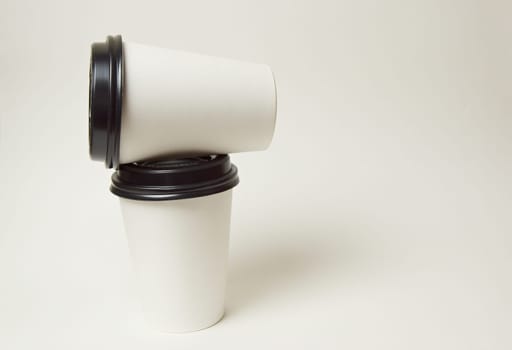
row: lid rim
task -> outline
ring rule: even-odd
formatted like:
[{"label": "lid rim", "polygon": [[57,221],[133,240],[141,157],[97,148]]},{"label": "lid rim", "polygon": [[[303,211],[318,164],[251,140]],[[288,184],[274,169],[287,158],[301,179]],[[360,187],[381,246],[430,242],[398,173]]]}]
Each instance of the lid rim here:
[{"label": "lid rim", "polygon": [[111,185],[110,190],[113,194],[125,199],[148,201],[161,201],[172,200],[189,199],[203,197],[223,192],[230,190],[240,183],[238,177],[222,186],[216,186],[212,188],[203,188],[200,190],[192,192],[176,192],[170,193],[160,192],[150,193],[147,191],[138,193],[133,190],[128,191],[113,184]]},{"label": "lid rim", "polygon": [[[236,186],[239,182],[237,167],[231,163],[228,155],[218,155],[205,162],[198,164],[194,158],[180,160],[179,165],[175,164],[167,165],[165,160],[154,162],[155,167],[148,167],[134,163],[121,165],[119,169],[111,177],[110,191],[119,197],[136,200],[155,201],[185,199],[205,196],[226,191]],[[167,168],[161,168],[157,166],[167,166]]]},{"label": "lid rim", "polygon": [[124,68],[121,35],[107,37],[104,43],[93,43],[91,47],[91,55],[89,80],[89,151],[92,160],[103,160],[107,168],[119,168],[119,152],[122,105],[122,95]]}]

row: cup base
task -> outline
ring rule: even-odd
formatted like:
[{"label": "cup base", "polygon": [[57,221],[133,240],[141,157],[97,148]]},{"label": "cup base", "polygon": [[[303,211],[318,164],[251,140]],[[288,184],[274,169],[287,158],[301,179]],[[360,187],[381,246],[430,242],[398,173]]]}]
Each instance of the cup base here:
[{"label": "cup base", "polygon": [[224,310],[221,314],[212,321],[210,321],[190,327],[179,327],[181,328],[174,327],[170,327],[164,324],[156,324],[146,320],[149,328],[154,331],[160,333],[179,334],[190,333],[199,331],[207,329],[214,326],[221,321],[225,315]]}]

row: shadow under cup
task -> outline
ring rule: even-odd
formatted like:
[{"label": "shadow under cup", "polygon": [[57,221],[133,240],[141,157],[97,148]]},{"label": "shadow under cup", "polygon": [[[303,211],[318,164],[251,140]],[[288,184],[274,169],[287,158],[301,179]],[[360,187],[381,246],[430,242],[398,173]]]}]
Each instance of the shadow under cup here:
[{"label": "shadow under cup", "polygon": [[228,155],[209,156],[150,162],[144,162],[121,165],[112,177],[111,191],[119,197],[126,232],[146,319],[152,328],[168,332],[186,332],[206,328],[218,322],[223,317],[229,240],[232,188],[238,184],[237,168],[231,163]]}]

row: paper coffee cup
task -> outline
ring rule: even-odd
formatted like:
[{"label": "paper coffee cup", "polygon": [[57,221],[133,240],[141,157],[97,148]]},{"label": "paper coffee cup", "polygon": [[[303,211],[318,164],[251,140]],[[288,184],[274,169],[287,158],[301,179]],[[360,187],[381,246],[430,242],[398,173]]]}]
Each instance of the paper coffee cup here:
[{"label": "paper coffee cup", "polygon": [[107,38],[106,43],[96,43],[92,45],[90,76],[90,98],[89,129],[90,153],[92,158],[105,161],[106,167],[116,167],[120,164],[165,157],[178,157],[208,154],[221,154],[266,149],[270,144],[273,136],[276,114],[276,89],[273,75],[269,66],[167,49],[151,47],[133,43],[122,43],[121,36]]},{"label": "paper coffee cup", "polygon": [[223,317],[230,224],[232,189],[238,182],[237,170],[226,155],[221,155],[156,162],[144,162],[133,164],[121,165],[112,177],[111,191],[120,197],[123,218],[145,316],[150,326],[155,329],[167,332],[188,332],[210,327]]}]

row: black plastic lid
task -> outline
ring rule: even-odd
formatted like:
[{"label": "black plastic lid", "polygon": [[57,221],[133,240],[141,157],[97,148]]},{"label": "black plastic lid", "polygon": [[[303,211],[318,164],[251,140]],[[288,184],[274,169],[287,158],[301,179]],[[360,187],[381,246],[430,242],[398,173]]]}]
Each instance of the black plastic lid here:
[{"label": "black plastic lid", "polygon": [[112,184],[110,188],[111,192],[118,196],[131,199],[152,201],[181,199],[205,196],[229,190],[238,184],[239,180],[236,166],[231,163],[228,155],[213,155],[206,156],[167,160],[139,162],[120,165],[118,170],[112,176]]},{"label": "black plastic lid", "polygon": [[93,43],[91,49],[90,76],[89,105],[89,151],[91,159],[104,161],[107,168],[117,168],[119,164],[119,148],[121,121],[122,95],[123,79],[123,58],[122,41],[121,36],[108,36],[105,43]]}]

